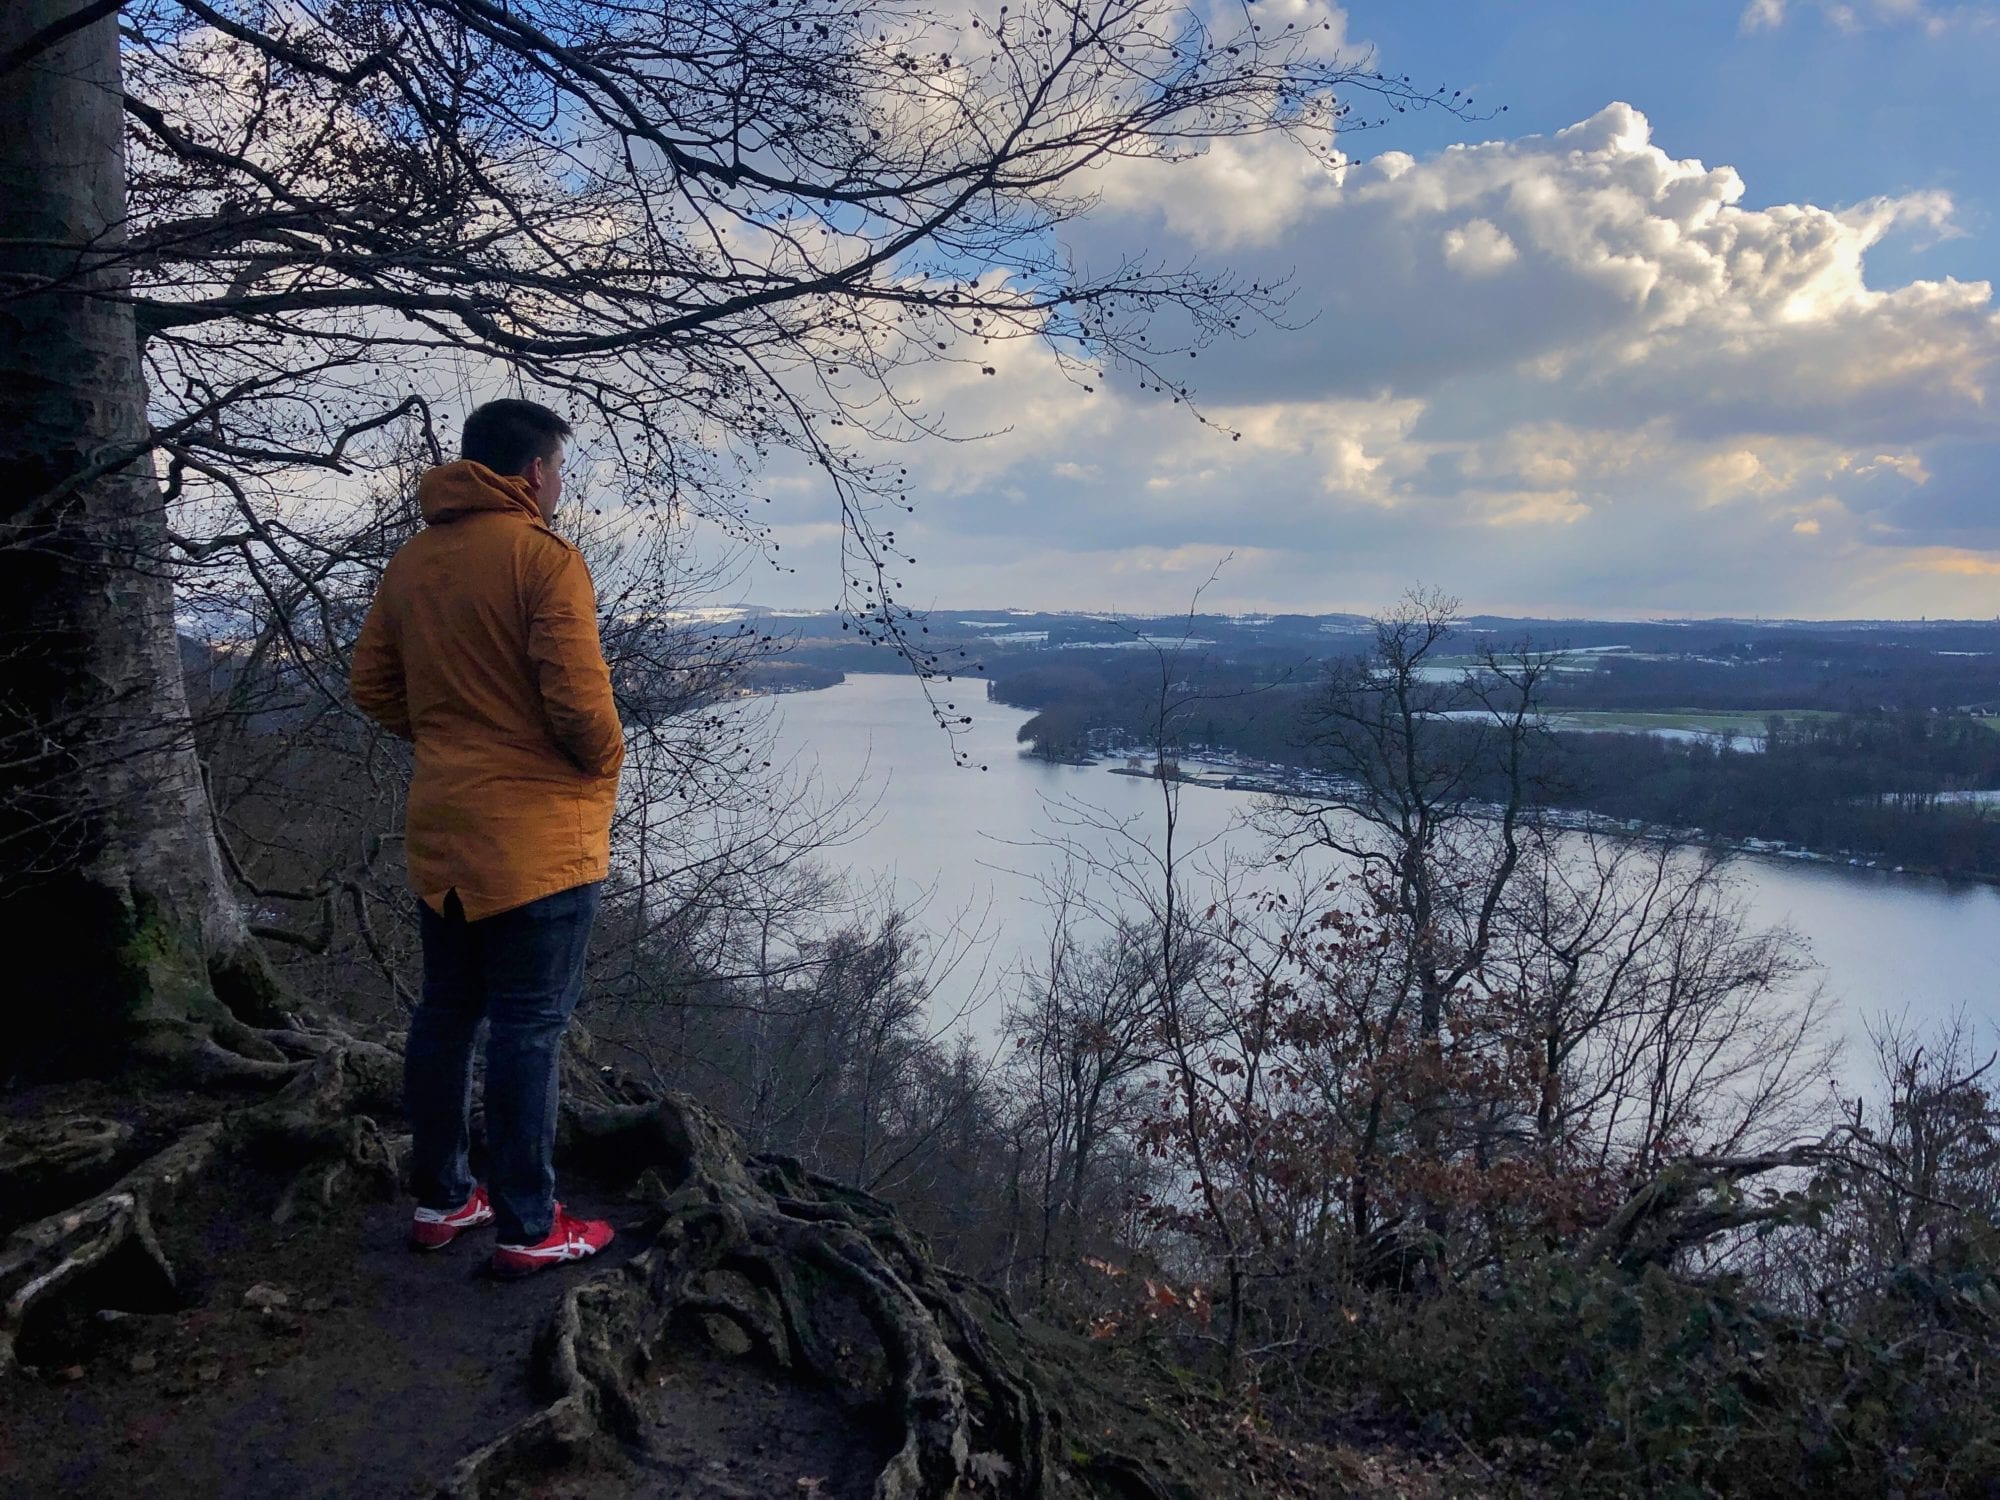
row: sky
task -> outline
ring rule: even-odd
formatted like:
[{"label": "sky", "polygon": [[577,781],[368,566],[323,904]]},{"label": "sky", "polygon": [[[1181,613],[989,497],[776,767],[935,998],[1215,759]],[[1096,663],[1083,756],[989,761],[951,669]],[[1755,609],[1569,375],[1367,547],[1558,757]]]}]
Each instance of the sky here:
[{"label": "sky", "polygon": [[[1446,590],[1475,612],[1569,616],[1990,617],[2000,613],[2000,319],[1991,285],[2000,226],[2000,0],[1680,0],[1667,4],[1518,0],[1262,1],[1277,11],[1328,15],[1353,49],[1375,48],[1382,68],[1470,92],[1483,119],[1412,115],[1341,144],[1357,162],[1337,177],[1284,141],[1221,144],[1192,164],[1120,163],[1098,175],[1099,207],[1072,230],[1072,252],[1090,261],[1140,250],[1290,282],[1286,323],[1210,348],[1187,368],[1210,427],[1125,378],[1084,396],[1036,345],[1012,344],[979,361],[916,371],[908,394],[973,442],[920,444],[904,454],[920,502],[898,533],[920,561],[905,577],[905,602],[960,607],[1153,611],[1212,610],[1374,611],[1414,586]],[[747,572],[739,587],[751,603],[830,608],[840,576],[823,492],[781,467],[769,475],[776,534],[795,573]]]}]

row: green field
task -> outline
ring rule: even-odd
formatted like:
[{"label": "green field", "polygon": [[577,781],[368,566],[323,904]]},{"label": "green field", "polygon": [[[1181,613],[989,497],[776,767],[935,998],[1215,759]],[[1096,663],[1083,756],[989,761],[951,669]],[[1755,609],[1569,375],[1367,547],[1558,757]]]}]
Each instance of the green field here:
[{"label": "green field", "polygon": [[1642,712],[1610,710],[1561,712],[1547,716],[1550,728],[1639,732],[1661,730],[1680,730],[1718,735],[1762,736],[1769,718],[1775,716],[1786,720],[1819,719],[1835,717],[1830,711],[1773,709],[1750,712],[1721,712],[1693,711]]}]

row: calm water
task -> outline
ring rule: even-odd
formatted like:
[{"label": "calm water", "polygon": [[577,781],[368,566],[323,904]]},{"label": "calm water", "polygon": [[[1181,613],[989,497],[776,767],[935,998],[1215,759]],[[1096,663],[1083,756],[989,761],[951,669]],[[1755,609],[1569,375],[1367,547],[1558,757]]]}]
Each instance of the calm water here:
[{"label": "calm water", "polygon": [[[778,749],[817,769],[825,787],[857,786],[878,804],[872,823],[829,856],[863,886],[886,884],[900,902],[922,905],[926,927],[982,930],[987,939],[939,983],[940,1002],[984,1031],[997,1018],[1005,971],[1031,957],[1048,930],[1047,895],[1063,856],[1040,841],[1062,831],[1102,851],[1116,836],[1075,826],[1075,808],[1086,806],[1140,833],[1158,835],[1163,823],[1158,786],[1097,767],[1056,766],[1018,756],[1015,734],[1027,713],[985,700],[982,682],[938,683],[939,699],[975,716],[959,743],[975,769],[955,768],[944,735],[932,725],[918,682],[907,676],[853,676],[840,687],[773,700]],[[1789,926],[1808,942],[1846,1034],[1858,1039],[1863,1020],[1893,1011],[1923,1021],[1967,1010],[1990,1034],[2000,1014],[2000,888],[1791,861],[1743,858],[1734,865],[1753,915],[1761,924]],[[1181,798],[1181,839],[1247,854],[1256,848],[1256,835],[1233,826],[1252,801],[1251,794],[1188,788]]]}]

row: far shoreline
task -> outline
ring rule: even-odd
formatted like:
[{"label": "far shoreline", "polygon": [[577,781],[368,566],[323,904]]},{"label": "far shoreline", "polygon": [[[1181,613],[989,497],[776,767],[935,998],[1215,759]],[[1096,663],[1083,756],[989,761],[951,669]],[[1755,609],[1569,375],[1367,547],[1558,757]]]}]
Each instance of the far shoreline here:
[{"label": "far shoreline", "polygon": [[[1934,882],[1949,887],[2000,888],[2000,877],[1975,873],[1949,873],[1935,867],[1885,864],[1858,856],[1777,845],[1765,840],[1722,837],[1700,828],[1676,828],[1647,824],[1633,825],[1578,809],[1551,807],[1544,811],[1566,831],[1597,833],[1637,841],[1705,848],[1777,866],[1807,865],[1842,871],[1869,872],[1888,878]],[[1174,770],[1171,778],[1176,784],[1204,789],[1284,797],[1312,796],[1312,787],[1298,784],[1313,774],[1303,768],[1265,766],[1257,769],[1233,768],[1221,779]],[[1145,759],[1147,753],[1110,752],[1071,756],[1048,755],[1018,746],[1019,759],[1080,769],[1103,769],[1109,774],[1148,780],[1162,779],[1157,769],[1107,764],[1113,760]],[[788,696],[843,687],[853,676],[888,677],[903,675],[896,670],[826,669],[838,673],[834,681],[758,685],[749,696]],[[1595,727],[1574,732],[1648,734],[1652,729]],[[1204,763],[1229,766],[1229,760],[1203,758]]]}]

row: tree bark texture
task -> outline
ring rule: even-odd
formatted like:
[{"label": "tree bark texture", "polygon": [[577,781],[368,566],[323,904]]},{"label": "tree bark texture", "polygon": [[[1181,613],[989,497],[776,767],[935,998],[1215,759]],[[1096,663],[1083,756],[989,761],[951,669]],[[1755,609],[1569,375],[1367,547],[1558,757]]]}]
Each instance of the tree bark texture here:
[{"label": "tree bark texture", "polygon": [[[9,479],[0,508],[0,949],[16,996],[0,1051],[0,1074],[102,1070],[138,1053],[172,1055],[194,1034],[231,1023],[224,997],[257,1009],[273,992],[223,875],[190,726],[178,651],[164,499],[151,462],[140,347],[124,268],[125,166],[116,15],[97,19],[11,69],[0,82],[0,469]],[[0,10],[0,58],[82,10],[81,0],[12,0]]]}]

